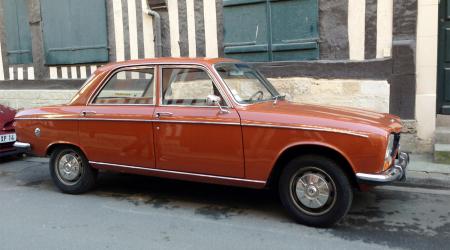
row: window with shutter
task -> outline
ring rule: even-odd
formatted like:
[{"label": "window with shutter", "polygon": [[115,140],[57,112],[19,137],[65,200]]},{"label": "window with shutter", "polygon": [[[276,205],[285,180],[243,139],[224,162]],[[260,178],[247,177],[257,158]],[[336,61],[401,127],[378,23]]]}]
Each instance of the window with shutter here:
[{"label": "window with shutter", "polygon": [[282,61],[311,60],[319,58],[318,33],[317,25],[318,19],[318,0],[224,0],[224,52],[225,56],[239,59],[247,61]]},{"label": "window with shutter", "polygon": [[72,64],[102,62],[108,61],[109,57],[108,53],[107,30],[106,5],[105,0],[41,0],[41,11],[43,26],[43,35],[45,55],[45,60],[47,65],[63,64]]},{"label": "window with shutter", "polygon": [[7,55],[9,64],[25,64],[32,63],[32,48],[31,37],[28,18],[27,4],[27,0],[3,0],[4,10],[4,19],[5,25],[6,39]]}]

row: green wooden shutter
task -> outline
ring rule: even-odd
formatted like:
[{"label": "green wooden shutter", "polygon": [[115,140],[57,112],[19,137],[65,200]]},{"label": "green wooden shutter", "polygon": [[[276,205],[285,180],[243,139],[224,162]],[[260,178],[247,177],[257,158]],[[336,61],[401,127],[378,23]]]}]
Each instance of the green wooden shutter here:
[{"label": "green wooden shutter", "polygon": [[271,8],[272,52],[272,57],[274,61],[305,60],[318,59],[319,55],[317,23],[318,17],[318,0],[271,0]]},{"label": "green wooden shutter", "polygon": [[247,61],[269,61],[269,49],[266,0],[224,0],[224,53],[227,57],[240,59]]},{"label": "green wooden shutter", "polygon": [[46,64],[50,65],[61,64],[74,64],[83,63],[104,62],[108,61],[107,28],[106,9],[105,0],[41,0],[41,11],[42,15],[44,44]]},{"label": "green wooden shutter", "polygon": [[6,35],[6,39],[7,55],[9,64],[23,64],[32,63],[32,49],[31,36],[29,26],[27,6],[27,0],[3,0],[4,8],[4,18]]},{"label": "green wooden shutter", "polygon": [[275,61],[306,60],[319,59],[318,32],[317,26],[318,18],[318,0],[224,0],[224,53],[226,57],[236,58],[246,61]]}]

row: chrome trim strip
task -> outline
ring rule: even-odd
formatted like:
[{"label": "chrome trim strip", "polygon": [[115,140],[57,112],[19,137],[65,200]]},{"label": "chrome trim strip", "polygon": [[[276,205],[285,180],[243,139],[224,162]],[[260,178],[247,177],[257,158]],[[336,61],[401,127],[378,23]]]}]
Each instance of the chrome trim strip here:
[{"label": "chrome trim strip", "polygon": [[289,126],[277,125],[265,124],[247,123],[243,123],[242,126],[252,127],[256,127],[277,128],[293,129],[302,130],[317,131],[322,132],[332,132],[336,133],[345,134],[366,138],[370,137],[368,135],[359,133],[357,132],[341,130],[329,128],[304,126],[303,127]]},{"label": "chrome trim strip", "polygon": [[155,107],[155,104],[118,104],[106,103],[102,104],[98,103],[100,104],[91,103],[91,104],[85,106],[142,106]]},{"label": "chrome trim strip", "polygon": [[228,125],[237,126],[241,125],[240,123],[228,122],[221,122],[203,121],[187,121],[169,120],[155,120],[152,122],[170,123],[175,123],[192,124],[202,124],[219,125]]},{"label": "chrome trim strip", "polygon": [[109,121],[126,122],[153,122],[154,120],[135,119],[110,119],[92,118],[81,118],[77,120],[80,121]]},{"label": "chrome trim strip", "polygon": [[[216,106],[209,106],[193,105],[182,105],[176,104],[178,105],[159,105],[159,107],[182,107],[199,108],[211,108],[218,109],[218,107]],[[233,109],[232,107],[226,106],[222,106],[224,107],[222,108]]]},{"label": "chrome trim strip", "polygon": [[16,118],[16,120],[55,120],[74,121],[122,121],[141,122],[152,122],[155,120],[151,120],[133,119],[111,119],[93,118]]},{"label": "chrome trim strip", "polygon": [[173,123],[194,124],[200,124],[221,125],[230,125],[235,126],[242,125],[239,123],[229,122],[225,122],[203,121],[188,121],[170,120],[148,119],[150,120],[138,119],[113,119],[91,118],[18,118],[15,120],[56,120],[77,121],[108,121],[129,122],[150,122],[169,123]]},{"label": "chrome trim strip", "polygon": [[230,177],[219,176],[202,174],[183,172],[170,170],[166,170],[153,168],[146,168],[133,166],[117,164],[107,163],[101,162],[89,161],[90,164],[107,165],[116,167],[133,169],[142,170],[152,172],[157,172],[175,174],[183,175],[200,177],[218,179],[228,180],[233,181],[237,181],[255,183],[265,184],[267,182],[265,181],[255,180],[238,178]]},{"label": "chrome trim strip", "polygon": [[[33,118],[15,118],[15,120],[70,120],[68,121],[73,120],[71,121],[76,120],[84,120],[80,118],[37,118],[31,117]],[[86,119],[87,118],[83,119],[86,120]]]}]

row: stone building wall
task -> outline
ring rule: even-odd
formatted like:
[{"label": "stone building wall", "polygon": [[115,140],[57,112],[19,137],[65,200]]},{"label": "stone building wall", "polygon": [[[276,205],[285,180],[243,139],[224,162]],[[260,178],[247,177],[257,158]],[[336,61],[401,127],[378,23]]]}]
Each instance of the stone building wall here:
[{"label": "stone building wall", "polygon": [[70,101],[74,96],[77,92],[77,90],[0,90],[0,104],[6,105],[16,109],[23,109],[44,106],[49,105],[64,104]]},{"label": "stone building wall", "polygon": [[295,77],[297,78],[287,78],[269,79],[274,85],[280,93],[285,94],[287,99],[295,102],[304,103],[309,103],[325,105],[333,105],[338,106],[360,108],[380,112],[389,113],[389,86],[388,81],[343,79],[319,79]]},{"label": "stone building wall", "polygon": [[[333,80],[296,77],[294,78],[270,78],[270,80],[281,94],[286,94],[287,100],[302,103],[309,103],[360,108],[381,112],[389,112],[389,84],[385,81],[370,80],[338,79]],[[18,109],[68,103],[78,90],[0,90],[0,103]]]}]

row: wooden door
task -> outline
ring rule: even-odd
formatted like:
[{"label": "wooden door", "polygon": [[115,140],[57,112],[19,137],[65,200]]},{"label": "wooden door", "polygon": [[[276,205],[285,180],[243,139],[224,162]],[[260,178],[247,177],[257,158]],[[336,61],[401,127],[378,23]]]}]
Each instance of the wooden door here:
[{"label": "wooden door", "polygon": [[440,3],[440,8],[439,13],[440,18],[439,23],[439,40],[438,63],[438,71],[437,100],[437,112],[441,114],[450,114],[450,0],[441,0]]}]

